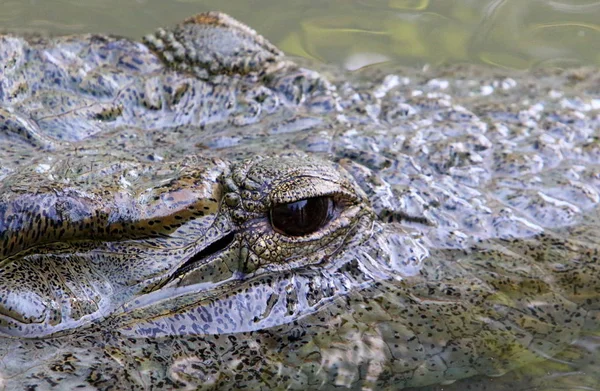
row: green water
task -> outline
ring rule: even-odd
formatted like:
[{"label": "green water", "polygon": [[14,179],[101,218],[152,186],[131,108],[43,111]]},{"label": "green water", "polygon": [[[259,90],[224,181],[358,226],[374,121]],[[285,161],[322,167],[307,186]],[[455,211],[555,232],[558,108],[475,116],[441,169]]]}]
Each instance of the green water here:
[{"label": "green water", "polygon": [[503,67],[522,69],[538,66],[572,66],[586,64],[600,65],[600,2],[589,0],[324,0],[298,1],[260,0],[243,1],[191,0],[0,0],[0,29],[60,33],[97,32],[139,37],[159,26],[169,25],[198,12],[209,10],[221,10],[252,26],[288,54],[307,57],[353,69],[370,64],[389,61],[416,67],[460,62],[485,63]]}]

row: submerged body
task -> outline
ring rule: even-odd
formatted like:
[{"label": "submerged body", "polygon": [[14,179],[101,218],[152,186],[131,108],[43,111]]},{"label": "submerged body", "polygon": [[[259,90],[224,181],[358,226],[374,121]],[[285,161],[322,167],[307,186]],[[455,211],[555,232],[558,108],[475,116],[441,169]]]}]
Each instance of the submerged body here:
[{"label": "submerged body", "polygon": [[[527,374],[493,382],[468,378],[497,375],[557,357],[561,373],[571,374],[594,361],[593,344],[574,349],[593,338],[599,326],[598,204],[600,200],[599,132],[600,84],[596,70],[549,71],[511,77],[475,68],[451,69],[412,74],[374,70],[347,76],[332,68],[315,72],[295,64],[255,32],[222,14],[201,14],[172,29],[161,30],[139,42],[104,36],[47,38],[0,36],[0,389],[172,389],[390,389],[442,385],[507,388],[539,386],[544,380]],[[596,381],[592,373],[578,384]]]}]

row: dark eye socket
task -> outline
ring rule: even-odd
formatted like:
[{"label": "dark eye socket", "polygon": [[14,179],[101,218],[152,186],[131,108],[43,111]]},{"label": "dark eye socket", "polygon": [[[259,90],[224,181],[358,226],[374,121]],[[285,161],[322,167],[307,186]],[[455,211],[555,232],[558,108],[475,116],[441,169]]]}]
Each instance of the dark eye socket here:
[{"label": "dark eye socket", "polygon": [[291,203],[275,205],[270,211],[270,220],[274,229],[278,232],[288,236],[302,236],[307,235],[316,231],[322,227],[331,219],[334,208],[334,200],[330,197],[314,197]]}]

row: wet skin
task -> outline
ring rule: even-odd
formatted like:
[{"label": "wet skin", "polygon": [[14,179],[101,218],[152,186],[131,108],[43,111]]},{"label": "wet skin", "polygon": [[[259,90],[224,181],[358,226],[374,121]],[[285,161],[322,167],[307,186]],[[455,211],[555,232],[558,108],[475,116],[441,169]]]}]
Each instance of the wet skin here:
[{"label": "wet skin", "polygon": [[[394,389],[427,386],[505,389],[552,387],[593,366],[595,337],[600,295],[598,248],[600,81],[596,69],[552,70],[513,76],[471,67],[423,71],[371,69],[351,75],[323,66],[319,73],[294,63],[252,30],[223,14],[200,14],[171,29],[162,29],[138,42],[109,36],[33,37],[0,36],[0,326],[0,389],[167,389]],[[535,366],[566,375],[547,379],[535,375]],[[596,382],[594,371],[574,380],[579,385]],[[488,380],[516,369],[515,375]]]}]

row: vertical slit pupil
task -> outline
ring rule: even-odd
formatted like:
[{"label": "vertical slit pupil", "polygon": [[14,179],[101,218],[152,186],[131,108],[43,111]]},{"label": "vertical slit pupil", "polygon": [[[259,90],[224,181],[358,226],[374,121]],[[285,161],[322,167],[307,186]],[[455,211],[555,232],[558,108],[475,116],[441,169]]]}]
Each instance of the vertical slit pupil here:
[{"label": "vertical slit pupil", "polygon": [[272,226],[278,232],[290,236],[303,236],[315,232],[326,224],[331,216],[333,209],[333,199],[330,197],[313,197],[290,203],[275,205],[270,212],[270,218]]}]

